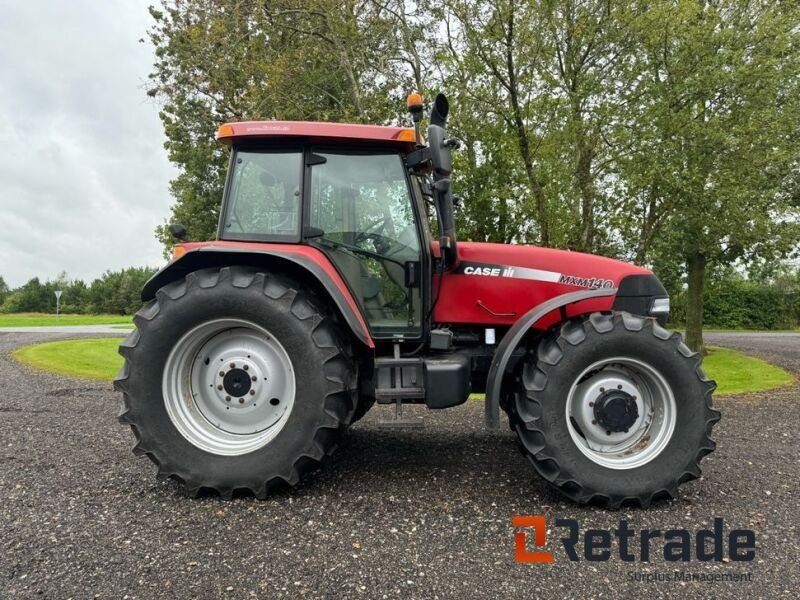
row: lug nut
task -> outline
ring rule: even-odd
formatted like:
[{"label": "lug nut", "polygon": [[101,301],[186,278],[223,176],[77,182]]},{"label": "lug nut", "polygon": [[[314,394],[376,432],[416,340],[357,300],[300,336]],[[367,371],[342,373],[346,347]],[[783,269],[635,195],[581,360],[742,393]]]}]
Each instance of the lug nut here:
[{"label": "lug nut", "polygon": [[255,395],[256,391],[253,389],[251,389],[250,392],[249,392],[251,396],[254,395]]},{"label": "lug nut", "polygon": [[249,370],[249,366],[246,364],[243,366],[243,370],[247,371]]},{"label": "lug nut", "polygon": [[222,386],[221,384],[217,386],[217,389],[221,391],[222,389],[223,391],[223,384]]},{"label": "lug nut", "polygon": [[590,407],[593,407],[594,406],[594,402],[592,401],[590,401],[589,404]]},{"label": "lug nut", "polygon": [[606,434],[610,436],[611,435],[611,431],[609,429],[608,431],[607,429]]},{"label": "lug nut", "polygon": [[242,404],[246,401],[245,400],[244,397],[240,397],[242,398],[239,398],[239,403]]},{"label": "lug nut", "polygon": [[605,392],[605,388],[604,387],[600,387],[600,392]]},{"label": "lug nut", "polygon": [[592,424],[595,425],[597,424],[597,421],[596,420],[592,420]]},{"label": "lug nut", "polygon": [[230,363],[230,368],[232,368],[232,369],[236,367],[235,363],[231,362],[233,363]]},{"label": "lug nut", "polygon": [[228,395],[226,395],[225,398],[226,401],[230,401],[231,399],[232,398]]},{"label": "lug nut", "polygon": [[621,384],[617,386],[617,389],[621,390],[623,386]]},{"label": "lug nut", "polygon": [[219,376],[224,377],[225,373],[224,371],[220,371],[219,374]]},{"label": "lug nut", "polygon": [[257,382],[257,378],[256,376],[252,376],[251,379],[251,380],[255,382],[256,380]]}]

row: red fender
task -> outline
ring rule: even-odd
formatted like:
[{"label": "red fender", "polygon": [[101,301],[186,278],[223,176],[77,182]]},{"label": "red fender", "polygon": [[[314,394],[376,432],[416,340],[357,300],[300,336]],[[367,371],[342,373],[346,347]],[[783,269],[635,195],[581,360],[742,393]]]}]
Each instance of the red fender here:
[{"label": "red fender", "polygon": [[142,292],[142,301],[148,301],[154,297],[157,290],[170,282],[183,278],[188,273],[204,268],[240,265],[260,267],[277,262],[289,267],[295,272],[313,279],[330,298],[341,316],[358,340],[373,350],[375,346],[360,310],[344,281],[324,253],[317,249],[306,245],[291,244],[212,241],[186,243],[175,246],[185,252],[154,275],[145,285]]}]

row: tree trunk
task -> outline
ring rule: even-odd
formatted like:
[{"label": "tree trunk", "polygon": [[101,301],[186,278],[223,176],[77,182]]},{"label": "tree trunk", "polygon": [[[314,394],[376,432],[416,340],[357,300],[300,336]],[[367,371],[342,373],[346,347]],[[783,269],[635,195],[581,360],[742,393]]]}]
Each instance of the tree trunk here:
[{"label": "tree trunk", "polygon": [[585,138],[585,133],[581,124],[577,146],[577,162],[575,170],[577,185],[581,198],[581,218],[582,224],[580,242],[580,249],[585,252],[592,252],[594,248],[595,220],[594,193],[594,184],[591,171],[594,149],[589,147],[589,143]]},{"label": "tree trunk", "polygon": [[520,103],[516,69],[514,59],[514,10],[509,12],[507,21],[506,38],[506,65],[508,76],[508,82],[507,87],[511,104],[519,148],[528,181],[531,186],[536,205],[538,223],[540,228],[539,245],[546,247],[550,246],[550,228],[547,199],[542,183],[535,172],[526,125]]},{"label": "tree trunk", "polygon": [[686,343],[691,349],[704,355],[705,351],[703,340],[703,297],[707,259],[702,253],[693,253],[687,258],[688,280],[688,298],[686,330]]}]

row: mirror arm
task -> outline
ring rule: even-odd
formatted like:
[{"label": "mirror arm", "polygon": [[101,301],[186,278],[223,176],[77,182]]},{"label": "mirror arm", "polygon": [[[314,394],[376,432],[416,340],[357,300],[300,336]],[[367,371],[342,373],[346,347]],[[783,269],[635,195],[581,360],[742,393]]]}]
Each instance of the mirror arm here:
[{"label": "mirror arm", "polygon": [[431,152],[429,147],[423,147],[409,153],[405,158],[406,167],[416,172],[425,172],[430,170],[431,166]]}]

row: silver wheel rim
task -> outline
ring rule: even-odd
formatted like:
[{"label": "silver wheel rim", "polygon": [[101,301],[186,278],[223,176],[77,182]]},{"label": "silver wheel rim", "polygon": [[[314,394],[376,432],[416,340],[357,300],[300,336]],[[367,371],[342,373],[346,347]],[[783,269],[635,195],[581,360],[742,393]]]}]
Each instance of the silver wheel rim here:
[{"label": "silver wheel rim", "polygon": [[[674,433],[677,414],[675,399],[670,387],[657,369],[639,360],[626,357],[615,357],[596,362],[583,371],[570,388],[566,406],[567,425],[573,441],[582,453],[596,464],[613,469],[632,469],[645,465],[657,457],[665,448]],[[598,420],[595,406],[602,397],[614,390],[633,398],[636,405],[636,419],[625,431],[611,431]]]},{"label": "silver wheel rim", "polygon": [[173,424],[183,437],[198,448],[216,455],[231,456],[247,454],[265,446],[282,430],[292,410],[295,397],[295,374],[287,352],[278,340],[267,330],[251,322],[238,319],[220,319],[201,324],[184,335],[173,348],[164,367],[162,389],[166,410]]}]

